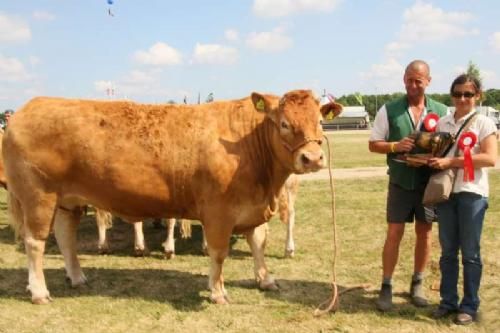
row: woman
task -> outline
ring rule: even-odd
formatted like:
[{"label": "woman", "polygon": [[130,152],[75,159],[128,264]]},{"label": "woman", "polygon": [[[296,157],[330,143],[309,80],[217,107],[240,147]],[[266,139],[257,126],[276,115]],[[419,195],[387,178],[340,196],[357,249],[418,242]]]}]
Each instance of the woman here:
[{"label": "woman", "polygon": [[[459,135],[457,142],[444,158],[434,158],[429,161],[430,166],[437,169],[457,168],[457,174],[452,193],[449,200],[437,205],[437,210],[439,225],[439,236],[442,252],[440,260],[441,280],[440,293],[441,299],[439,307],[431,314],[436,320],[458,312],[454,323],[461,325],[467,325],[476,320],[479,303],[478,293],[482,271],[482,263],[480,253],[480,240],[485,212],[488,207],[489,186],[488,182],[487,167],[494,167],[497,157],[496,127],[493,121],[484,115],[476,114],[475,106],[482,96],[481,84],[478,79],[466,74],[462,74],[453,81],[450,91],[453,102],[456,108],[455,112],[444,117],[439,120],[437,130],[455,134],[469,117],[475,116]],[[458,254],[461,250],[464,281],[463,292],[464,294],[460,304],[457,289],[459,271]],[[464,154],[468,146],[471,154]],[[466,175],[464,180],[464,170]]]}]

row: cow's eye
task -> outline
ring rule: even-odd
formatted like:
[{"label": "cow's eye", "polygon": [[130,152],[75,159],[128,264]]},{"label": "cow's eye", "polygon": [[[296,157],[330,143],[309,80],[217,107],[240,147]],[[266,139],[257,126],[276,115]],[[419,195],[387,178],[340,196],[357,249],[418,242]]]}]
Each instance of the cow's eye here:
[{"label": "cow's eye", "polygon": [[289,125],[284,121],[282,121],[281,124],[281,128],[284,129],[289,129]]}]

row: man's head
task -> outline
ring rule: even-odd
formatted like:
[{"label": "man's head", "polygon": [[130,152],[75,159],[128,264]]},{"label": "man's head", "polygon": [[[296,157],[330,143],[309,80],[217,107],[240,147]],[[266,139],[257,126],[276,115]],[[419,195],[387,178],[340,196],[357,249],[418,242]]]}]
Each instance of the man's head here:
[{"label": "man's head", "polygon": [[404,77],[404,81],[405,87],[408,97],[413,98],[423,97],[426,87],[428,86],[431,80],[430,69],[427,63],[421,60],[414,60],[406,67]]},{"label": "man's head", "polygon": [[5,120],[5,124],[7,125],[9,121],[11,114],[12,116],[12,111],[8,110],[7,111],[6,110],[4,114]]}]

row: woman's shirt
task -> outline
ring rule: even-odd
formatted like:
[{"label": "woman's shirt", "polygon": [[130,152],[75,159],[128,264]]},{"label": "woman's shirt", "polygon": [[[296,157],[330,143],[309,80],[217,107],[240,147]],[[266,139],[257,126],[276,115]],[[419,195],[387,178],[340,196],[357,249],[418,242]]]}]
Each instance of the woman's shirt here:
[{"label": "woman's shirt", "polygon": [[[463,168],[459,168],[456,177],[453,189],[453,193],[464,192],[469,192],[476,193],[487,198],[489,194],[488,172],[486,168],[474,168],[474,181],[463,182]],[[493,121],[484,115],[478,114],[475,119],[473,119],[467,131],[472,132],[475,134],[478,140],[471,150],[472,155],[480,153],[480,142],[490,135],[495,135],[497,130],[496,126]],[[454,112],[440,119],[437,126],[437,131],[444,132],[448,132],[455,135],[466,120],[473,115],[475,109],[463,117],[461,118],[455,123]],[[453,157],[458,147],[457,148],[458,137],[457,141],[445,157]],[[460,150],[458,156],[463,156],[463,151]],[[461,135],[466,131],[462,131]]]}]

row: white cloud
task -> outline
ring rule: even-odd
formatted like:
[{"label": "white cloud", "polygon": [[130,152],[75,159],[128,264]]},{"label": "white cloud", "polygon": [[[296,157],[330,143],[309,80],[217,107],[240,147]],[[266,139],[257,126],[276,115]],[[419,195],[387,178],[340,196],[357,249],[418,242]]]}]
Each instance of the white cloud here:
[{"label": "white cloud", "polygon": [[224,32],[225,38],[229,41],[238,41],[239,39],[239,34],[237,30],[233,29],[228,29]]},{"label": "white cloud", "polygon": [[101,81],[95,81],[94,84],[95,90],[98,92],[103,92],[103,93],[107,92],[108,89],[113,89],[115,85],[113,85],[115,84],[111,81],[99,80]]},{"label": "white cloud", "polygon": [[38,66],[37,65],[41,62],[39,58],[35,56],[30,56],[29,58],[29,62],[32,67]]},{"label": "white cloud", "polygon": [[366,91],[378,94],[388,92],[402,91],[404,89],[403,82],[403,75],[405,67],[394,58],[388,58],[385,62],[378,64],[373,64],[369,71],[359,73]]},{"label": "white cloud", "polygon": [[495,32],[490,38],[490,46],[492,47],[495,52],[500,52],[500,32]]},{"label": "white cloud", "polygon": [[250,33],[246,41],[247,46],[253,49],[261,51],[273,52],[277,52],[282,51],[289,48],[293,45],[293,40],[289,36],[285,35],[284,29],[280,28],[277,28],[272,31],[268,32],[254,32]]},{"label": "white cloud", "polygon": [[138,62],[142,64],[158,66],[178,65],[182,63],[182,55],[179,51],[172,47],[162,42],[157,42],[147,51],[140,50],[135,52],[134,59]]},{"label": "white cloud", "polygon": [[385,52],[387,56],[387,57],[391,58],[392,57],[396,57],[401,55],[412,46],[408,43],[404,42],[391,42],[385,46]]},{"label": "white cloud", "polygon": [[8,16],[0,12],[0,42],[15,42],[26,41],[31,39],[31,32],[30,28],[27,23],[18,18]]},{"label": "white cloud", "polygon": [[55,19],[55,15],[49,12],[45,11],[34,11],[32,15],[36,20],[45,21],[51,21]]},{"label": "white cloud", "polygon": [[132,70],[123,80],[124,82],[131,83],[137,83],[135,84],[144,83],[150,83],[155,81],[156,80],[152,74],[151,73],[137,70]]},{"label": "white cloud", "polygon": [[467,12],[457,12],[445,11],[440,8],[435,7],[431,4],[420,1],[417,1],[412,7],[406,10],[403,15],[404,24],[401,29],[399,36],[400,41],[408,41],[412,42],[425,41],[440,41],[472,35],[476,35],[480,32],[476,29],[468,27],[467,23],[473,19],[473,15]]},{"label": "white cloud", "polygon": [[299,13],[310,12],[328,12],[334,10],[342,0],[254,0],[253,7],[253,11],[257,16],[266,17],[281,17]]},{"label": "white cloud", "polygon": [[16,58],[9,58],[4,56],[0,53],[0,80],[5,81],[21,81],[27,80],[31,77],[26,70],[22,62]]},{"label": "white cloud", "polygon": [[194,50],[193,59],[193,63],[204,64],[233,64],[237,62],[238,58],[238,51],[234,48],[216,44],[201,44],[197,43]]}]

